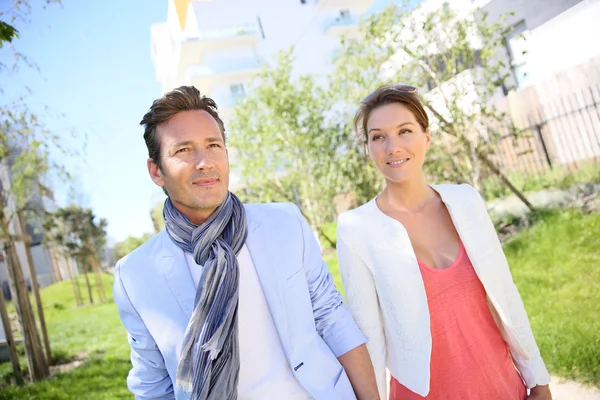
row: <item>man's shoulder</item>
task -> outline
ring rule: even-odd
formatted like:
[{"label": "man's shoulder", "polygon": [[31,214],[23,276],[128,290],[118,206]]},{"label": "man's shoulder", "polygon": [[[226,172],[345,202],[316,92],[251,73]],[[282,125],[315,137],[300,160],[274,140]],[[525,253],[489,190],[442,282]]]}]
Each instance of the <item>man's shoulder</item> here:
[{"label": "man's shoulder", "polygon": [[257,220],[261,221],[270,220],[275,220],[283,218],[297,218],[300,213],[296,205],[289,202],[274,202],[270,203],[258,203],[244,204],[245,209],[249,220]]}]

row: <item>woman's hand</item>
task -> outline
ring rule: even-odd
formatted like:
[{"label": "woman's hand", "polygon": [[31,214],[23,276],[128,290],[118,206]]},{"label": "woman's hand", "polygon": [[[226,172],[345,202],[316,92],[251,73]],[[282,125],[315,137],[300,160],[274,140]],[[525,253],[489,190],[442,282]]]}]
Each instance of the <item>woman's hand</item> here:
[{"label": "woman's hand", "polygon": [[548,385],[540,385],[533,387],[530,392],[530,395],[525,399],[528,400],[552,400],[552,397],[551,392]]}]

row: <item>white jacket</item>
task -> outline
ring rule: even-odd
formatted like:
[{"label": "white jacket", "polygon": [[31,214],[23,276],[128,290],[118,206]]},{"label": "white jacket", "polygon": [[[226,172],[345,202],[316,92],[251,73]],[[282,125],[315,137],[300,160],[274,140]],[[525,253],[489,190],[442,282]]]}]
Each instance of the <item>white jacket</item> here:
[{"label": "white jacket", "polygon": [[[337,246],[340,269],[349,309],[362,331],[369,339],[367,345],[374,366],[381,398],[387,399],[386,367],[399,382],[417,394],[427,396],[430,388],[430,363],[432,342],[430,328],[430,319],[425,290],[418,263],[406,230],[400,223],[384,214],[372,199],[369,203],[340,215],[338,221]],[[534,338],[523,303],[514,283],[500,242],[483,200],[475,189],[468,185],[439,185],[431,187],[438,192],[446,206],[476,272],[501,322],[501,332],[507,343],[514,362],[528,387],[549,384],[550,378]]]}]

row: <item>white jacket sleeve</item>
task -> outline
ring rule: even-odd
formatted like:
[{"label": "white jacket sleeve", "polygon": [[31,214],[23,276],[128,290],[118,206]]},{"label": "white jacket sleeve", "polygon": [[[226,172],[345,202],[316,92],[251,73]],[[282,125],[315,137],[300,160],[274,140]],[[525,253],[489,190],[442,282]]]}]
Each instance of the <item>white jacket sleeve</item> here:
[{"label": "white jacket sleeve", "polygon": [[375,283],[371,272],[355,250],[345,240],[341,221],[339,222],[337,240],[337,252],[340,270],[345,292],[347,307],[361,330],[368,340],[367,346],[374,368],[381,400],[387,398],[386,365],[386,349],[384,329]]},{"label": "white jacket sleeve", "polygon": [[[480,210],[481,215],[485,215],[484,229],[494,240],[502,259],[504,265],[503,272],[506,278],[501,281],[506,283],[503,289],[507,298],[511,299],[508,310],[512,321],[512,329],[506,330],[502,328],[501,332],[506,342],[514,362],[528,388],[538,385],[547,385],[550,381],[550,376],[547,370],[534,337],[522,299],[515,284],[495,228],[489,215],[484,201],[476,190],[470,186],[474,198],[475,204]],[[516,343],[522,344],[518,347]]]}]

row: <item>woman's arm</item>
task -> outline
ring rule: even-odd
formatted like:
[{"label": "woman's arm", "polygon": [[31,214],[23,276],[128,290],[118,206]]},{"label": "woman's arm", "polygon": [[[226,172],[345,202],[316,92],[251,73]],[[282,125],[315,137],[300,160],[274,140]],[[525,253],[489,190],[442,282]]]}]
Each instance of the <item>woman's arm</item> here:
[{"label": "woman's arm", "polygon": [[[512,325],[508,331],[502,326],[500,330],[507,344],[514,362],[528,388],[548,385],[550,381],[550,376],[545,366],[534,337],[522,299],[515,284],[492,221],[489,215],[484,201],[478,192],[470,186],[475,200],[475,205],[479,210],[479,214],[485,216],[483,222],[483,233],[493,238],[501,256],[501,272],[504,293],[508,300],[509,309],[504,311],[510,313]],[[492,306],[493,312],[496,322],[500,320],[496,311]]]}]

